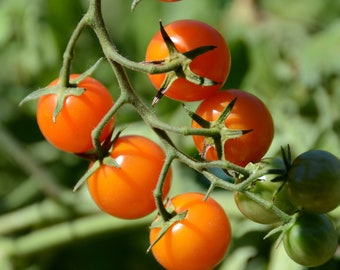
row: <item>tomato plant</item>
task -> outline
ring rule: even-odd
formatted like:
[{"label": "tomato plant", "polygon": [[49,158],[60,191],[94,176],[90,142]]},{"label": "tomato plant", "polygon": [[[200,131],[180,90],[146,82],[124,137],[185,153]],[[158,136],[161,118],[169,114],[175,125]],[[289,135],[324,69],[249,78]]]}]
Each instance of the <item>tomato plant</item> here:
[{"label": "tomato plant", "polygon": [[331,153],[321,150],[311,150],[301,154],[293,161],[288,173],[288,186],[292,201],[297,205],[306,211],[316,213],[326,213],[336,208],[340,203],[340,162],[338,158]]},{"label": "tomato plant", "polygon": [[[165,93],[166,96],[173,99],[183,101],[194,101],[201,100],[209,96],[220,88],[226,80],[229,73],[231,64],[229,48],[226,42],[220,33],[210,26],[202,22],[195,20],[180,20],[171,23],[165,26],[165,30],[179,52],[184,53],[202,46],[217,46],[212,50],[204,53],[194,58],[190,64],[190,69],[197,75],[208,78],[218,83],[211,86],[202,86],[194,84],[181,77],[176,79]],[[163,39],[160,30],[152,38],[147,48],[146,55],[146,61],[154,61],[166,59],[169,55],[167,47]],[[161,86],[166,74],[154,74],[149,76],[152,83],[158,90]]]},{"label": "tomato plant", "polygon": [[338,235],[335,227],[332,221],[324,214],[305,214],[300,216],[292,226],[285,234],[283,239],[284,247],[288,255],[296,262],[302,265],[312,267],[318,266],[325,263],[332,258],[337,248],[338,242]]},{"label": "tomato plant", "polygon": [[[196,193],[193,192],[181,194],[171,199],[171,203],[175,212],[180,213],[188,210],[184,219],[173,224],[169,229],[152,248],[152,252],[159,263],[167,269],[175,270],[184,269],[190,270],[211,269],[221,261],[225,254],[231,238],[231,229],[228,217],[221,206],[213,199],[209,198],[204,202],[204,194]],[[160,227],[153,227],[150,231],[150,243],[154,242],[160,231]]]},{"label": "tomato plant", "polygon": [[[119,167],[103,164],[87,180],[89,192],[97,205],[105,212],[114,216],[126,219],[133,219],[142,217],[150,213],[156,209],[155,200],[153,194],[164,163],[165,155],[162,149],[156,143],[145,137],[136,135],[126,135],[118,138],[114,144],[110,155],[117,163]],[[169,169],[163,189],[164,198],[170,189],[172,171]]]},{"label": "tomato plant", "polygon": [[[98,124],[103,117],[109,110],[113,106],[114,102],[110,93],[100,82],[91,77],[87,77],[78,84],[78,88],[84,88],[85,90],[80,96],[72,95],[67,96],[64,102],[62,109],[58,114],[55,123],[53,120],[53,115],[57,100],[57,94],[48,94],[41,97],[38,102],[36,114],[38,125],[44,137],[54,146],[64,151],[76,153],[83,153],[94,149],[92,141],[91,132]],[[104,141],[107,137],[111,135],[115,121],[113,117],[106,125],[101,134],[100,140]],[[48,86],[55,86],[60,80],[56,79]],[[74,74],[69,77],[73,80],[80,75]]]},{"label": "tomato plant", "polygon": [[[265,104],[257,97],[247,92],[235,89],[223,91],[216,93],[203,101],[196,110],[196,114],[200,116],[207,121],[212,122],[216,120],[224,109],[233,99],[237,98],[236,102],[230,113],[225,121],[225,127],[234,130],[251,130],[251,131],[237,138],[227,140],[224,144],[224,149],[225,159],[237,165],[244,166],[250,162],[258,162],[264,156],[271,144],[274,134],[274,124],[270,113]],[[193,138],[195,145],[202,155],[208,160],[217,160],[217,154],[214,147],[210,147],[204,152],[206,141],[205,137],[195,135]],[[193,121],[191,127],[198,128],[202,127],[197,122]]]}]

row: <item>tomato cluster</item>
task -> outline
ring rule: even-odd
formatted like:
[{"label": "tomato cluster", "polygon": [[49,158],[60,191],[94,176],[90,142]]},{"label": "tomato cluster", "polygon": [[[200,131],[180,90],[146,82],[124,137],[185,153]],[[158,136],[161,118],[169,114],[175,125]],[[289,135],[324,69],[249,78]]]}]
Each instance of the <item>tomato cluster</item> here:
[{"label": "tomato cluster", "polygon": [[320,265],[332,258],[337,248],[338,242],[337,230],[331,219],[326,214],[339,206],[340,202],[340,161],[337,157],[330,153],[322,150],[311,150],[303,153],[294,159],[292,164],[287,164],[287,168],[286,183],[288,191],[289,199],[299,208],[300,214],[297,219],[286,232],[284,236],[284,246],[287,253],[293,260],[303,265],[312,267]]},{"label": "tomato cluster", "polygon": [[[162,73],[158,72],[147,75],[158,92],[156,96],[159,100],[163,95],[181,102],[201,101],[195,112],[188,112],[192,120],[191,127],[187,129],[201,157],[200,162],[224,161],[232,169],[224,171],[235,180],[233,191],[236,205],[243,215],[254,222],[282,226],[284,247],[291,258],[302,265],[315,266],[325,263],[333,256],[337,247],[337,233],[333,223],[326,214],[340,205],[340,160],[328,152],[317,150],[306,151],[291,162],[285,154],[282,159],[273,159],[266,163],[263,158],[270,146],[274,136],[274,123],[270,112],[265,104],[255,95],[239,89],[222,89],[231,68],[231,57],[227,42],[217,30],[202,22],[194,20],[180,20],[167,25],[153,36],[146,51],[145,64],[160,66],[176,63],[175,69]],[[93,200],[101,210],[115,217],[126,219],[137,219],[159,210],[150,230],[150,249],[159,263],[167,269],[212,269],[223,259],[231,240],[231,226],[227,215],[222,207],[208,194],[188,192],[172,197],[165,203],[171,187],[172,171],[170,164],[166,163],[168,154],[157,144],[148,138],[138,135],[113,135],[115,116],[111,115],[103,124],[99,136],[99,145],[95,145],[93,131],[109,113],[114,104],[111,94],[101,83],[91,77],[86,77],[75,83],[80,74],[72,74],[67,89],[57,79],[49,85],[50,91],[39,99],[36,115],[39,127],[46,140],[58,148],[90,159],[89,173],[86,177],[88,190]],[[268,171],[250,182],[240,171],[248,170],[252,172],[262,169],[264,163]],[[61,95],[73,88],[82,90],[77,94]],[[164,0],[161,2],[174,2],[179,0]]]}]

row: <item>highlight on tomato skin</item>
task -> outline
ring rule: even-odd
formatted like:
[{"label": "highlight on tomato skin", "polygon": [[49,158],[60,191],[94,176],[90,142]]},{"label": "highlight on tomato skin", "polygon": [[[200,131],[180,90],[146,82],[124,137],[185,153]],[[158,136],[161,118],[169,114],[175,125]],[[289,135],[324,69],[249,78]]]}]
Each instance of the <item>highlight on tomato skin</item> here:
[{"label": "highlight on tomato skin", "polygon": [[[224,257],[230,243],[231,237],[231,226],[227,215],[222,207],[214,199],[210,197],[204,202],[205,195],[197,192],[188,192],[176,196],[171,199],[171,203],[176,213],[187,211],[186,217],[182,220],[173,224],[170,228],[152,248],[152,252],[157,261],[166,269],[177,270],[199,270],[214,269]],[[156,227],[150,228],[150,243],[154,242],[162,228]]]},{"label": "highlight on tomato skin", "polygon": [[[70,95],[65,99],[63,106],[56,119],[56,122],[53,121],[53,115],[57,100],[57,94],[48,94],[43,96],[39,99],[36,111],[37,122],[41,132],[47,141],[57,148],[63,151],[75,153],[85,153],[94,149],[91,132],[99,123],[113,105],[114,101],[110,93],[106,87],[98,81],[91,77],[87,77],[78,84],[78,88],[84,88],[85,90],[80,96]],[[100,141],[102,142],[111,135],[114,128],[115,118],[113,117],[106,125],[101,134]],[[57,84],[60,79],[56,79],[48,85],[53,86]],[[70,79],[78,78],[78,74],[71,74]]]},{"label": "highlight on tomato skin", "polygon": [[[225,121],[225,127],[232,130],[251,130],[251,131],[237,138],[227,140],[224,145],[224,149],[225,159],[237,165],[245,167],[250,162],[258,162],[266,153],[270,146],[274,136],[274,123],[270,112],[267,107],[259,98],[248,92],[237,89],[230,89],[228,90],[222,90],[203,100],[196,110],[196,113],[207,121],[212,122],[218,118],[223,110],[227,107],[230,102],[237,98],[234,106],[229,115]],[[194,135],[193,140],[199,152],[208,160],[218,160],[217,153],[213,145],[204,153],[202,152],[205,147],[206,142],[204,137]],[[199,124],[192,120],[192,128],[202,128]]]},{"label": "highlight on tomato skin", "polygon": [[[153,192],[156,187],[160,173],[164,164],[165,154],[159,145],[145,137],[137,135],[126,135],[118,138],[114,144],[110,156],[118,163],[119,167],[116,167],[103,164],[88,178],[87,183],[88,189],[91,196],[94,201],[101,210],[113,216],[124,219],[135,219],[143,217],[153,212],[156,208]],[[163,197],[165,198],[170,190],[172,174],[171,167],[167,174],[163,188]]]},{"label": "highlight on tomato skin", "polygon": [[[198,101],[206,98],[220,89],[228,77],[231,65],[231,57],[228,45],[223,36],[215,29],[209,25],[203,22],[195,20],[179,20],[168,24],[163,27],[179,52],[184,53],[202,46],[215,46],[216,48],[210,51],[204,53],[194,58],[190,64],[191,71],[198,75],[215,81],[217,84],[210,86],[203,86],[197,85],[188,81],[184,78],[180,77],[176,79],[165,93],[165,96],[178,101]],[[165,60],[169,55],[168,50],[159,30],[152,38],[148,45],[146,52],[145,60],[150,61]],[[159,90],[165,78],[165,74],[154,74],[148,76],[155,88]]]}]

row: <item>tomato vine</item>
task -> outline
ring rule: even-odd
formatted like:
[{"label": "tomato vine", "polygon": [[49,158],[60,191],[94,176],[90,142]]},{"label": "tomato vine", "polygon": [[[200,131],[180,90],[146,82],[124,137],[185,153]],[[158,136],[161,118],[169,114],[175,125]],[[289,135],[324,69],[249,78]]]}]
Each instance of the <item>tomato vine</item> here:
[{"label": "tomato vine", "polygon": [[[110,155],[115,151],[115,145],[120,137],[120,131],[116,132],[116,137],[102,138],[102,132],[106,126],[123,106],[130,105],[135,109],[145,123],[158,137],[164,150],[165,156],[158,178],[154,186],[153,195],[159,216],[157,220],[157,227],[154,222],[152,228],[164,226],[166,230],[159,230],[158,235],[151,238],[156,242],[150,243],[149,250],[153,249],[161,237],[166,234],[178,223],[184,224],[189,216],[188,211],[177,212],[164,202],[164,188],[172,163],[176,160],[204,176],[209,182],[209,187],[204,197],[203,201],[207,203],[212,192],[216,187],[240,194],[263,208],[278,217],[279,223],[268,235],[280,232],[279,242],[292,227],[309,209],[301,207],[293,213],[287,213],[278,207],[274,202],[277,195],[285,184],[292,185],[287,178],[291,169],[290,150],[283,151],[284,168],[273,168],[270,164],[272,160],[266,163],[261,160],[270,145],[273,136],[274,128],[270,114],[260,100],[246,115],[235,120],[251,118],[254,123],[253,114],[263,109],[268,124],[261,127],[254,131],[253,127],[248,127],[239,123],[233,129],[227,125],[227,121],[233,114],[241,96],[228,100],[223,96],[222,101],[218,101],[220,107],[217,119],[213,117],[207,119],[197,111],[196,113],[183,109],[195,123],[191,127],[174,125],[161,120],[140,97],[131,83],[126,69],[151,75],[165,73],[165,83],[160,87],[167,88],[180,76],[192,83],[204,87],[217,83],[210,78],[195,74],[190,68],[190,64],[193,59],[215,49],[215,45],[205,45],[180,53],[160,22],[160,31],[169,51],[169,57],[166,62],[161,60],[136,62],[125,57],[119,53],[114,42],[111,38],[102,15],[101,0],[90,0],[88,9],[72,33],[63,55],[63,61],[57,86],[44,88],[35,92],[25,99],[24,102],[48,94],[58,94],[61,98],[55,107],[53,121],[55,122],[65,105],[64,101],[70,95],[82,95],[83,91],[81,84],[71,81],[71,66],[74,56],[74,51],[79,38],[86,27],[91,28],[95,33],[104,55],[114,73],[119,89],[119,96],[91,133],[91,137],[93,149],[80,153],[74,152],[80,156],[89,159],[92,165],[75,186],[74,191],[89,179],[93,182],[97,181],[92,187],[92,195],[104,211],[112,214],[115,211],[107,211],[107,204],[110,193],[102,202],[98,196],[97,192],[106,192],[109,188],[93,187],[98,181],[96,173],[107,166],[112,166],[120,169],[118,163]],[[256,137],[244,147],[244,151],[265,137],[265,142],[260,154],[237,162],[229,162],[225,141],[238,139],[243,136],[249,138],[256,133]],[[201,145],[200,151],[203,158],[199,160],[192,157],[177,147],[171,138],[171,134],[175,134],[197,138],[205,138]],[[270,199],[264,197],[252,189],[256,183],[269,175],[277,176],[272,181],[280,182],[281,186],[270,191]],[[223,170],[230,181],[225,180],[211,172],[211,168],[218,168]],[[215,158],[205,160],[205,153],[208,147],[213,147],[217,153]],[[164,88],[160,90],[151,106],[155,105],[165,92]],[[257,117],[257,127],[263,124],[262,114]],[[338,161],[335,157],[331,157],[334,162],[334,168],[338,167]],[[86,77],[93,71],[93,67],[82,75]],[[216,265],[222,258],[214,259],[211,265]],[[133,213],[126,218],[136,218],[140,216]],[[141,1],[132,2],[132,10]],[[335,170],[334,179],[338,176],[340,172]],[[230,89],[228,93],[236,93],[239,91]],[[268,137],[264,136],[262,132],[268,132]],[[338,200],[331,209],[339,205]],[[116,216],[125,218],[126,216],[120,214]],[[207,115],[214,114],[208,110]],[[334,184],[339,189],[338,182]],[[229,66],[228,70],[224,73],[229,74]],[[250,108],[247,103],[244,107]],[[213,111],[218,110],[214,106]],[[237,150],[243,147],[237,146]]]}]

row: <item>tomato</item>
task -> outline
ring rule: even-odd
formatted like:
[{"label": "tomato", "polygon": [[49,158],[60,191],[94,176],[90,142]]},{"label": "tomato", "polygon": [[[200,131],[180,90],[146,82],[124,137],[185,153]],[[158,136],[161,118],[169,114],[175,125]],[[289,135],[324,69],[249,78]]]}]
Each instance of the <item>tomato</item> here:
[{"label": "tomato", "polygon": [[294,160],[288,172],[288,186],[292,201],[306,211],[316,213],[326,213],[336,208],[340,203],[340,162],[338,158],[331,153],[321,150],[311,150],[303,153]]},{"label": "tomato", "polygon": [[[202,86],[194,84],[181,77],[175,80],[165,93],[166,96],[173,99],[183,101],[194,101],[201,100],[209,96],[220,88],[226,80],[230,70],[231,61],[229,49],[226,42],[219,32],[210,26],[202,22],[194,20],[179,20],[164,26],[165,30],[169,36],[179,52],[183,53],[202,46],[207,46],[211,45],[216,46],[216,48],[194,58],[190,65],[192,72],[203,77],[208,78],[219,83],[212,86]],[[159,30],[151,40],[147,48],[146,55],[146,61],[165,60],[169,55],[168,50]],[[152,83],[158,90],[165,78],[165,74],[148,75]]]},{"label": "tomato", "polygon": [[337,248],[338,242],[338,237],[336,229],[332,221],[325,214],[304,214],[298,218],[291,228],[288,229],[283,239],[284,247],[288,255],[296,262],[302,265],[310,267],[315,267],[325,263],[332,258]]},{"label": "tomato", "polygon": [[[216,93],[203,101],[196,110],[196,114],[208,121],[212,122],[216,120],[224,109],[234,98],[237,98],[236,102],[225,122],[225,126],[229,129],[236,130],[253,130],[245,134],[240,137],[227,140],[224,145],[225,159],[239,166],[244,166],[250,162],[256,163],[264,156],[271,144],[274,134],[274,124],[270,113],[267,107],[260,99],[253,95],[244,91],[234,89],[223,91]],[[202,153],[206,142],[204,137],[195,135],[193,138],[195,145],[202,155],[208,160],[217,160],[217,154],[214,147],[209,147],[205,153]],[[197,128],[202,127],[193,120],[192,127]]]},{"label": "tomato", "polygon": [[[158,262],[165,268],[171,270],[180,270],[184,269],[188,270],[213,269],[223,258],[229,245],[231,237],[231,228],[228,217],[223,209],[215,200],[210,197],[205,201],[203,200],[206,195],[193,192],[181,194],[171,199],[171,203],[177,213],[188,211],[184,219],[173,224],[170,228],[152,248],[153,254]],[[162,228],[154,227],[150,231],[150,243],[153,243]]]},{"label": "tomato", "polygon": [[[270,202],[271,202],[281,210],[288,214],[292,214],[296,211],[296,207],[291,203],[288,193],[287,185],[284,185],[274,197],[274,193],[279,189],[282,184],[281,182],[273,182],[266,180],[259,180],[248,190],[251,192]],[[240,192],[235,192],[234,197],[236,204],[241,213],[251,220],[258,223],[265,224],[271,224],[276,223],[281,221],[279,217],[271,211],[266,209],[262,206],[252,200],[244,194]]]},{"label": "tomato", "polygon": [[[159,178],[165,159],[165,155],[162,149],[156,143],[145,137],[136,135],[126,135],[118,138],[113,147],[110,156],[115,159],[120,167],[116,167],[103,164],[87,180],[89,192],[96,204],[105,212],[116,217],[127,219],[134,219],[142,217],[150,213],[156,209],[153,193]],[[170,187],[172,173],[169,169],[163,189],[163,196],[165,197],[169,191]]]},{"label": "tomato", "polygon": [[[274,174],[267,174],[251,184],[247,190],[267,201],[272,203],[284,212],[290,215],[297,211],[296,206],[291,203],[286,183],[282,186],[283,182],[271,182],[278,175]],[[273,224],[281,221],[279,217],[271,211],[265,208],[249,198],[244,193],[235,191],[234,194],[234,199],[239,210],[244,216],[255,222],[263,224]],[[285,166],[284,161],[280,158],[269,158],[261,160],[261,162],[268,170],[272,169],[285,171]],[[237,184],[240,181],[236,181]]]},{"label": "tomato", "polygon": [[[57,148],[66,152],[81,153],[87,152],[94,149],[92,142],[91,132],[114,104],[113,98],[107,88],[98,81],[90,77],[87,77],[78,84],[78,88],[84,88],[85,90],[80,96],[70,95],[65,99],[62,109],[58,115],[54,123],[53,116],[57,101],[57,94],[48,94],[41,97],[38,102],[36,114],[38,125],[44,137],[53,145]],[[113,117],[107,124],[103,130],[100,139],[103,142],[107,137],[111,135],[114,125],[115,120]],[[49,86],[56,85],[60,81],[56,78]],[[80,75],[74,74],[69,78],[74,79]]]}]

